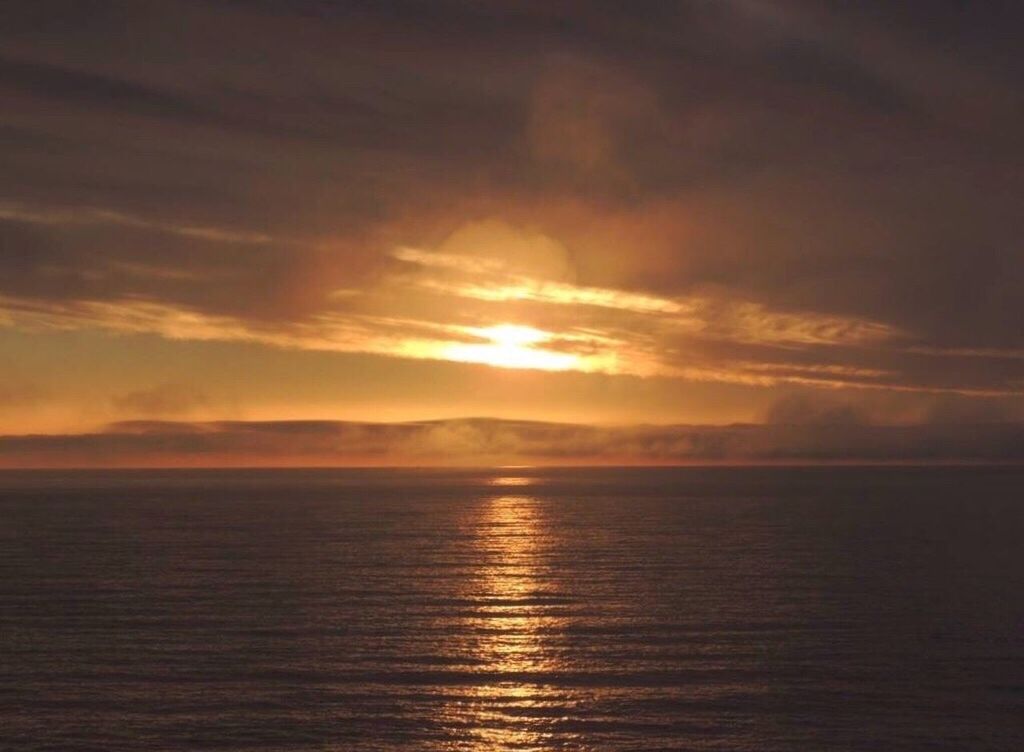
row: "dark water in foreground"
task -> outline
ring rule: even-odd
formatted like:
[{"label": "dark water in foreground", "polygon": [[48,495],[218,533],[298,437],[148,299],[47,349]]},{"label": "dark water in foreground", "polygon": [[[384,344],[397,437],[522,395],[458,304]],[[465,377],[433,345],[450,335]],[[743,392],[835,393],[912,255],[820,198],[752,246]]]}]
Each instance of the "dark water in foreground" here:
[{"label": "dark water in foreground", "polygon": [[0,474],[0,749],[7,750],[835,750],[1024,750],[1024,469],[813,469],[167,472]]}]

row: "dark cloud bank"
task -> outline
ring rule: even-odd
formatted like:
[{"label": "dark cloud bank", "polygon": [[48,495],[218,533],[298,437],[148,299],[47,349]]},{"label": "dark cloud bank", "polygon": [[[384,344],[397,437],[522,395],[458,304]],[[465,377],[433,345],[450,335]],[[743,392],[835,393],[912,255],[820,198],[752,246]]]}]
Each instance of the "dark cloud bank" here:
[{"label": "dark cloud bank", "polygon": [[1024,423],[939,423],[909,426],[884,426],[847,423],[780,424],[713,426],[654,426],[608,427],[487,419],[465,419],[391,424],[323,421],[245,422],[128,422],[113,424],[102,432],[74,435],[0,436],[0,467],[206,466],[273,465],[451,465],[526,462],[544,464],[625,464],[876,462],[1024,462]]}]

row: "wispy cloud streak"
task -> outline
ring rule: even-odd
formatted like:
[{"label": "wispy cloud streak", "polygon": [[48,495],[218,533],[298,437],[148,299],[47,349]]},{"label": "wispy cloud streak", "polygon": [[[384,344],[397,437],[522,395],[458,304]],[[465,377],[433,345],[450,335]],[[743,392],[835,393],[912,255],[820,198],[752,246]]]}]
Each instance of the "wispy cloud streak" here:
[{"label": "wispy cloud streak", "polygon": [[147,219],[113,210],[90,207],[58,208],[41,208],[10,201],[0,201],[0,220],[19,222],[49,226],[103,224],[143,229],[200,239],[231,243],[262,244],[282,242],[267,234],[185,224],[175,224]]}]

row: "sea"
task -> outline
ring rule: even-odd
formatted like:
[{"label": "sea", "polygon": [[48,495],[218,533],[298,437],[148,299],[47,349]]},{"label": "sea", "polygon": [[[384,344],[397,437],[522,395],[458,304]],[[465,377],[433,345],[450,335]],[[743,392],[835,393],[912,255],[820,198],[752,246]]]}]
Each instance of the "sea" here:
[{"label": "sea", "polygon": [[96,471],[0,472],[0,750],[436,751],[567,750],[779,750],[1024,750],[1024,468],[1018,467],[841,467],[565,468]]}]

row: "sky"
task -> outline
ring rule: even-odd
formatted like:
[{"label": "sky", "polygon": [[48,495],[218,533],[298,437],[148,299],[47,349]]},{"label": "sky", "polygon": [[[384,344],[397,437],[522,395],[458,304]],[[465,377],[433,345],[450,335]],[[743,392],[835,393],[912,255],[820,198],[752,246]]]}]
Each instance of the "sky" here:
[{"label": "sky", "polygon": [[0,4],[0,466],[585,462],[1024,460],[1024,52],[1024,5],[1010,0],[862,0],[856,3],[799,0],[543,1],[467,0],[14,0]]}]

